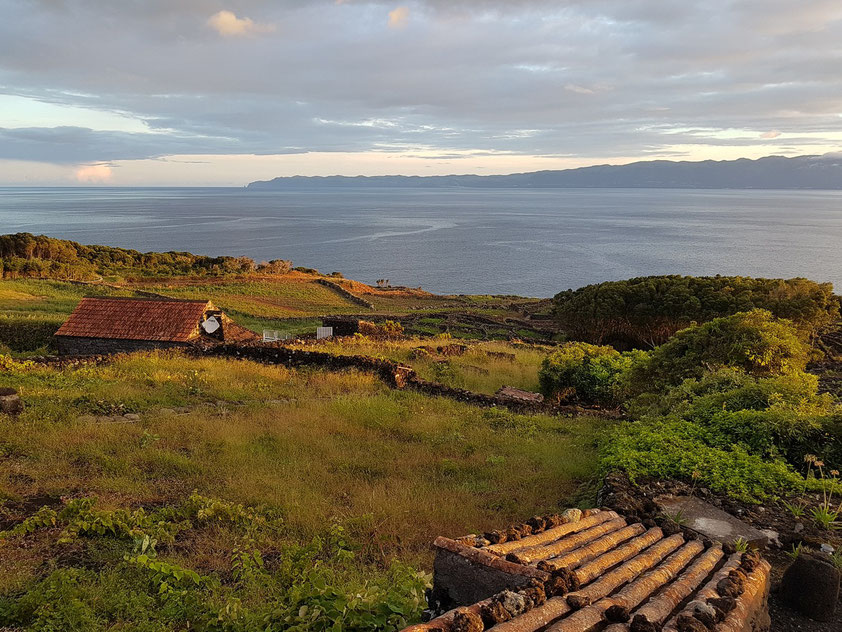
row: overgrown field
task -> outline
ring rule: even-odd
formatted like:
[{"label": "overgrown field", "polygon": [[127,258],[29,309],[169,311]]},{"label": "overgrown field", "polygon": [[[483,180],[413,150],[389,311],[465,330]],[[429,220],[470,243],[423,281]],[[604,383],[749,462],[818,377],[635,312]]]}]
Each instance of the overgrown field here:
[{"label": "overgrown field", "polygon": [[298,348],[318,350],[340,355],[365,355],[393,360],[414,368],[422,378],[455,387],[491,394],[506,385],[532,391],[538,391],[538,373],[543,360],[553,348],[544,346],[513,342],[455,340],[445,336],[389,340],[372,339],[365,336],[320,341],[314,344],[292,345]]},{"label": "overgrown field", "polygon": [[19,389],[28,407],[19,419],[0,418],[0,587],[0,624],[36,630],[261,630],[392,629],[419,617],[431,539],[438,534],[456,535],[481,530],[571,504],[595,474],[596,441],[612,421],[519,415],[497,410],[483,410],[414,393],[390,390],[370,374],[300,371],[221,359],[196,359],[163,353],[122,357],[111,364],[55,369],[4,359],[2,383]]}]

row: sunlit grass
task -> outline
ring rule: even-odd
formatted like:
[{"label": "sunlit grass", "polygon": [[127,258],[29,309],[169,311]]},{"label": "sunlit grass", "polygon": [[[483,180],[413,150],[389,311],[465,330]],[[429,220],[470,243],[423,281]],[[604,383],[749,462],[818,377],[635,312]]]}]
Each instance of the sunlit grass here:
[{"label": "sunlit grass", "polygon": [[[607,421],[516,415],[503,411],[478,409],[448,400],[390,390],[372,375],[353,372],[293,371],[284,368],[220,359],[192,359],[173,354],[145,354],[123,358],[110,365],[59,370],[40,368],[16,370],[4,382],[20,389],[28,408],[18,420],[0,417],[0,457],[6,465],[0,478],[0,497],[12,502],[38,495],[95,495],[107,507],[175,503],[195,489],[203,494],[249,504],[266,504],[282,511],[293,533],[304,539],[323,530],[333,519],[341,522],[370,549],[367,554],[379,560],[392,555],[420,563],[427,559],[427,545],[436,534],[454,535],[487,528],[565,505],[595,469],[594,442]],[[142,415],[139,423],[100,422],[79,417],[121,404]],[[161,413],[163,407],[190,406],[187,414]]]},{"label": "sunlit grass", "polygon": [[[486,341],[482,342],[433,338],[416,338],[396,340],[375,340],[368,338],[349,338],[322,341],[318,344],[292,345],[298,348],[318,350],[341,355],[358,354],[390,359],[414,368],[422,378],[473,391],[492,394],[505,385],[532,391],[538,390],[538,372],[544,358],[551,351],[550,347],[498,341]],[[464,354],[444,356],[435,352],[436,347],[450,344],[467,344],[467,350]],[[430,348],[434,351],[428,355],[414,351],[421,346]]]}]

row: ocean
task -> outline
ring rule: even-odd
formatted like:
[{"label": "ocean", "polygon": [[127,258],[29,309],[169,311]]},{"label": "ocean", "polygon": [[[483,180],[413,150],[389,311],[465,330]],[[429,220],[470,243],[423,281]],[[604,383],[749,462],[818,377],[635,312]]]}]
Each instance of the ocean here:
[{"label": "ocean", "polygon": [[420,286],[436,293],[510,294],[544,297],[591,283],[655,274],[722,275],[785,277],[801,276],[842,286],[842,191],[684,190],[654,189],[343,189],[264,192],[233,188],[9,188],[0,188],[0,233],[30,232],[92,244],[103,244],[147,251],[179,250],[212,255],[246,255],[259,261],[279,258],[369,283],[385,277],[394,285]]}]

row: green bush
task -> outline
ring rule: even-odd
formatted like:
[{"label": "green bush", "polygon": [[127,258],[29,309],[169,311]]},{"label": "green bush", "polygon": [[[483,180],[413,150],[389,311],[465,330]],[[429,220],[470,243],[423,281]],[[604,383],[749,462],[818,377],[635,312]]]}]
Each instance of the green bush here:
[{"label": "green bush", "polygon": [[676,385],[689,378],[697,378],[725,367],[734,367],[754,377],[765,377],[803,371],[809,358],[810,348],[800,340],[790,321],[775,319],[769,311],[753,310],[715,319],[707,323],[692,326],[679,332],[668,341],[655,349],[633,366],[629,380],[633,393],[661,390]]},{"label": "green bush", "polygon": [[811,402],[825,410],[833,401],[828,394],[818,395],[818,377],[801,371],[765,378],[755,378],[736,368],[728,367],[706,374],[699,378],[690,378],[662,393],[641,395],[629,403],[629,413],[636,417],[665,415],[671,413],[687,416],[708,418],[717,412],[724,410],[763,410],[776,403],[784,403],[795,406]]},{"label": "green bush", "polygon": [[839,317],[839,302],[830,283],[821,284],[802,278],[785,280],[742,277],[695,277],[671,275],[643,277],[622,281],[601,283],[559,293],[554,298],[554,315],[571,337],[597,344],[609,343],[639,347],[653,347],[663,343],[673,334],[695,322],[701,323],[712,319],[759,308],[767,310],[777,317],[791,320],[802,335],[809,337]]},{"label": "green bush", "polygon": [[686,421],[705,431],[705,440],[708,445],[725,449],[738,444],[751,454],[771,458],[782,456],[795,467],[801,467],[807,454],[819,455],[829,464],[842,466],[842,435],[839,431],[840,407],[829,394],[818,394],[818,378],[802,372],[768,378],[754,378],[734,369],[724,369],[699,379],[690,379],[659,397],[654,398],[640,397],[629,408],[644,421],[666,417],[671,420]]},{"label": "green bush", "polygon": [[805,480],[780,458],[769,458],[751,453],[739,444],[726,447],[713,446],[708,443],[709,431],[685,420],[663,419],[654,421],[623,424],[611,433],[601,452],[602,464],[605,469],[623,469],[633,481],[641,477],[694,480],[700,485],[744,501],[753,502],[798,489],[803,486]]},{"label": "green bush", "polygon": [[53,320],[33,317],[25,317],[0,315],[0,343],[13,351],[18,352],[34,351],[42,348],[53,349],[54,345],[54,340],[53,336],[61,324]]},{"label": "green bush", "polygon": [[759,501],[768,496],[800,491],[811,484],[800,476],[806,454],[820,455],[829,467],[842,467],[842,409],[830,395],[818,393],[818,378],[803,371],[809,351],[789,321],[777,320],[765,310],[755,310],[713,320],[681,331],[664,344],[637,358],[625,373],[626,391],[637,395],[625,404],[630,416],[639,420],[619,427],[604,444],[601,457],[604,468],[624,468],[632,478],[639,477],[694,479],[699,484],[745,501]]},{"label": "green bush", "polygon": [[643,352],[620,353],[610,346],[597,346],[585,343],[568,343],[544,359],[539,374],[540,389],[546,395],[557,399],[609,406],[616,406],[622,402],[624,395],[625,376],[635,362],[644,356]]},{"label": "green bush", "polygon": [[97,245],[83,245],[75,242],[26,233],[0,235],[0,278],[48,278],[72,280],[93,280],[105,275],[134,276],[138,277],[195,275],[202,276],[217,276],[251,274],[284,274],[290,271],[291,263],[285,260],[274,260],[257,264],[249,257],[212,257],[184,252],[147,252]]},{"label": "green bush", "polygon": [[[161,632],[176,629],[222,632],[284,631],[319,632],[342,630],[361,632],[402,628],[420,618],[428,577],[397,561],[363,579],[353,546],[340,525],[332,524],[305,545],[283,542],[283,523],[273,511],[192,495],[182,506],[162,507],[150,511],[118,509],[112,511],[95,509],[93,499],[76,499],[58,511],[44,507],[10,531],[0,532],[0,542],[17,538],[55,539],[50,546],[59,560],[14,590],[0,594],[0,627],[24,628],[41,632],[90,632],[125,629]],[[198,571],[181,565],[176,559],[164,559],[213,534],[230,549],[217,551],[229,559],[229,572]],[[62,566],[73,562],[81,554],[81,568]]]}]

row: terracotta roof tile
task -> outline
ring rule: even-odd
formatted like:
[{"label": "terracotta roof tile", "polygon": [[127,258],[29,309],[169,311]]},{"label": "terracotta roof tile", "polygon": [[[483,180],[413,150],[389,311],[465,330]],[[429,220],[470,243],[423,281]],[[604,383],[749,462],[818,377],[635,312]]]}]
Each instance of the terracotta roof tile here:
[{"label": "terracotta roof tile", "polygon": [[200,324],[206,310],[214,308],[209,301],[190,301],[155,299],[84,298],[55,335],[63,336],[157,341],[186,342],[198,337]]}]

